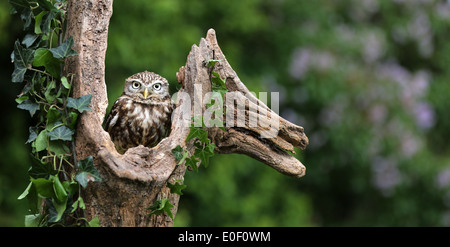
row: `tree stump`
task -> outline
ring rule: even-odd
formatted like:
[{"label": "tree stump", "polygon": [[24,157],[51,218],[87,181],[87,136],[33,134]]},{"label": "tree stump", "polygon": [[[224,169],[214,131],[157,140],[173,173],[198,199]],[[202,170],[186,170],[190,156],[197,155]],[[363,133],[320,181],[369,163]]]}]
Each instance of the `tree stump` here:
[{"label": "tree stump", "polygon": [[[129,149],[122,155],[116,151],[109,135],[102,127],[108,102],[104,77],[108,27],[112,11],[112,0],[71,0],[68,6],[68,17],[67,36],[73,36],[75,49],[79,55],[68,59],[65,68],[66,73],[74,73],[74,85],[73,98],[92,93],[91,107],[93,111],[83,113],[78,121],[75,143],[77,159],[83,159],[90,155],[94,157],[94,162],[102,177],[102,182],[89,183],[83,194],[86,206],[85,214],[88,219],[98,216],[101,226],[173,226],[173,220],[165,214],[149,216],[149,208],[157,199],[168,198],[173,205],[172,212],[175,216],[178,207],[179,195],[170,193],[166,183],[183,178],[187,167],[183,164],[179,165],[171,151],[178,145],[191,152],[195,148],[193,142],[185,142],[190,129],[188,124],[199,108],[196,104],[200,104],[201,114],[206,108],[203,98],[211,89],[211,69],[206,62],[212,60],[219,60],[213,70],[226,80],[226,86],[229,92],[236,92],[236,99],[246,103],[245,114],[247,123],[249,118],[266,119],[261,121],[262,125],[255,126],[225,127],[225,130],[217,127],[208,128],[209,138],[216,144],[215,153],[239,153],[248,155],[270,166],[285,175],[300,177],[305,174],[305,168],[301,162],[287,152],[294,152],[294,147],[305,148],[309,142],[302,127],[289,122],[279,116],[249,92],[228,63],[217,42],[215,31],[211,28],[205,37],[201,39],[199,45],[193,45],[187,58],[186,65],[181,67],[176,78],[182,86],[177,95],[190,96],[189,100],[185,97],[177,97],[176,108],[173,114],[171,135],[152,148],[141,146]],[[236,109],[228,108],[224,120],[232,113],[237,113]],[[263,139],[264,133],[275,133],[277,134]],[[202,88],[200,95],[196,89]],[[185,115],[187,109],[191,111]]]}]

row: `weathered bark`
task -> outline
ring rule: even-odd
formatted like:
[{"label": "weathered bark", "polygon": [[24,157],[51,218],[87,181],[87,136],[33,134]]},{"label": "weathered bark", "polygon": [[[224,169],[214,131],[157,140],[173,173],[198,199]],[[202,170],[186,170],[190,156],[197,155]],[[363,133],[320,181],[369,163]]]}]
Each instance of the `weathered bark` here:
[{"label": "weathered bark", "polygon": [[[116,151],[108,133],[103,130],[102,125],[106,111],[107,103],[106,85],[104,79],[105,57],[109,19],[112,13],[112,0],[71,0],[68,6],[68,19],[67,36],[73,36],[75,42],[74,49],[80,54],[72,58],[66,63],[66,72],[74,74],[74,97],[92,94],[91,107],[93,111],[83,113],[79,120],[75,141],[77,158],[82,159],[90,155],[94,157],[94,162],[102,177],[102,182],[90,183],[84,192],[87,219],[99,216],[101,226],[172,226],[174,221],[166,215],[150,216],[147,208],[153,204],[155,200],[166,198],[175,206],[172,211],[175,216],[178,206],[179,196],[171,193],[166,186],[167,182],[173,182],[177,179],[182,179],[186,170],[184,164],[178,165],[171,151],[178,145],[192,152],[194,148],[193,141],[185,143],[189,130],[185,122],[191,120],[182,114],[183,97],[178,97],[172,123],[172,130],[170,136],[162,140],[156,147],[148,148],[141,146],[130,149],[122,155]],[[256,127],[227,127],[225,132],[218,128],[209,128],[209,136],[216,145],[216,151],[222,153],[243,153],[262,161],[280,172],[291,176],[300,177],[305,174],[305,166],[283,150],[294,152],[293,147],[305,148],[309,142],[302,128],[280,118],[279,135],[273,138],[263,139],[258,136],[265,129]],[[227,88],[231,91],[240,91],[253,103],[268,110],[273,117],[279,117],[275,113],[250,94],[226,60],[217,43],[214,30],[210,29],[205,39],[201,39],[199,46],[193,45],[185,64],[177,74],[177,78],[183,85],[179,92],[190,96],[192,113],[194,113],[194,102],[211,90],[210,69],[204,62],[213,59],[222,60],[214,68],[226,81]],[[202,94],[194,95],[195,84],[201,85]],[[260,114],[249,105],[246,114]],[[203,111],[206,106],[201,102]]]}]

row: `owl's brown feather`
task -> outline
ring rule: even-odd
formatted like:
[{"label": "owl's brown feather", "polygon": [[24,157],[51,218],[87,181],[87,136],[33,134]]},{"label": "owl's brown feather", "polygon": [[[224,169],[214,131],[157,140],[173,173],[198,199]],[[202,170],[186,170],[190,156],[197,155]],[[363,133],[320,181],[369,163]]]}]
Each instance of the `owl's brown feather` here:
[{"label": "owl's brown feather", "polygon": [[[152,147],[157,145],[163,138],[168,136],[171,126],[171,116],[174,106],[168,92],[168,85],[164,85],[164,91],[158,94],[152,95],[147,99],[143,99],[141,95],[136,92],[131,93],[127,91],[127,82],[125,86],[124,93],[115,102],[107,119],[105,127],[106,131],[110,134],[112,140],[120,153],[124,153],[127,149],[141,145]],[[142,84],[150,83],[155,80],[156,76],[152,77],[146,73],[156,74],[149,72],[141,72],[147,77],[141,76]],[[159,82],[166,79],[158,76]],[[136,79],[136,74],[129,78]]]}]

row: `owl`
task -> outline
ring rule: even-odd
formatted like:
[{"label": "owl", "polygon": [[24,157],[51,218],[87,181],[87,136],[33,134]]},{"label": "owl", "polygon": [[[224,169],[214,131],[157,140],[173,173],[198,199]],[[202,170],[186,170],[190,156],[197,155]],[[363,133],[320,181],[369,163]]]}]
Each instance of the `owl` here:
[{"label": "owl", "polygon": [[126,79],[122,95],[116,100],[107,119],[105,127],[115,145],[118,152],[123,154],[127,149],[141,145],[148,147],[155,147],[163,138],[168,136],[171,128],[171,116],[174,106],[169,93],[169,88],[168,81],[159,75],[152,72],[145,71],[133,75]]}]

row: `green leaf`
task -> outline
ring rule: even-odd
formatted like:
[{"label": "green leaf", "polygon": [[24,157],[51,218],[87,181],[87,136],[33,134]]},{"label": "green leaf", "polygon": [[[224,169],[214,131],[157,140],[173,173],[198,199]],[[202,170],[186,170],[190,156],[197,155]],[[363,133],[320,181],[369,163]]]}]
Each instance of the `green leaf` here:
[{"label": "green leaf", "polygon": [[78,200],[77,200],[79,204],[79,208],[83,209],[84,210],[85,209],[85,205],[84,201],[82,197],[78,197]]},{"label": "green leaf", "polygon": [[194,156],[199,158],[202,164],[206,167],[210,166],[209,165],[209,158],[214,155],[214,150],[215,144],[213,143],[211,143],[202,149],[200,148],[196,148],[196,150]]},{"label": "green leaf", "polygon": [[182,159],[183,155],[182,153],[184,152],[183,148],[179,145],[176,145],[178,146],[171,150],[171,151],[174,155],[175,159],[178,161]]},{"label": "green leaf", "polygon": [[70,89],[70,85],[66,77],[64,76],[61,77],[61,82],[63,86],[67,89]]},{"label": "green leaf", "polygon": [[46,99],[49,104],[52,104],[57,96],[55,93],[56,84],[55,81],[51,81],[47,83],[46,91],[45,91],[44,95]]},{"label": "green leaf", "polygon": [[43,16],[48,12],[46,11],[42,11],[42,12],[38,14],[35,18],[35,25],[34,30],[35,34],[41,34],[42,32],[41,28],[41,24]]},{"label": "green leaf", "polygon": [[223,90],[227,90],[225,82],[225,80],[220,78],[220,75],[216,72],[213,71],[212,74],[214,77],[211,78],[211,80],[213,83],[213,89],[217,89],[217,90],[221,89]]},{"label": "green leaf", "polygon": [[47,205],[49,210],[49,217],[48,222],[57,222],[61,220],[62,216],[66,210],[67,208],[67,202],[59,202],[58,200],[52,199],[47,199],[46,202]]},{"label": "green leaf", "polygon": [[28,172],[31,178],[36,179],[41,178],[45,179],[49,179],[51,175],[52,176],[58,173],[53,167],[51,163],[42,163],[40,160],[33,156],[31,156],[31,166]]},{"label": "green leaf", "polygon": [[81,113],[84,111],[89,111],[93,110],[89,107],[90,102],[91,104],[92,95],[90,94],[88,94],[75,99],[70,97],[68,98],[67,107],[72,108],[77,110]]},{"label": "green leaf", "polygon": [[175,159],[180,162],[178,164],[178,165],[182,163],[186,159],[189,154],[189,152],[185,151],[184,150],[180,145],[177,145],[177,147],[171,150],[174,155]]},{"label": "green leaf", "polygon": [[72,37],[69,37],[66,41],[59,46],[58,47],[49,49],[52,53],[54,57],[60,59],[64,59],[68,57],[78,55],[72,48],[74,42]]},{"label": "green leaf", "polygon": [[163,198],[165,199],[155,201],[153,205],[148,208],[148,209],[152,210],[150,214],[148,215],[154,215],[152,214],[159,215],[165,212],[169,217],[173,219],[173,215],[171,211],[171,208],[175,207],[170,203],[168,198]]},{"label": "green leaf", "polygon": [[24,80],[24,76],[27,70],[27,67],[32,63],[34,56],[33,57],[34,51],[31,49],[27,49],[23,48],[18,40],[17,40],[14,45],[14,70],[12,76],[12,82],[21,82]]},{"label": "green leaf", "polygon": [[27,34],[26,34],[22,41],[22,44],[26,46],[26,48],[28,48],[38,39],[38,35],[37,35],[33,33],[29,33]]},{"label": "green leaf", "polygon": [[197,157],[193,156],[189,158],[186,158],[185,166],[186,164],[186,166],[191,168],[193,171],[198,172],[198,167],[197,163],[200,161]]},{"label": "green leaf", "polygon": [[60,181],[58,177],[51,174],[48,179],[41,178],[35,179],[30,179],[35,187],[37,192],[40,197],[47,198],[46,203],[49,209],[49,222],[56,222],[60,220],[65,211],[67,207],[66,207],[68,199],[68,195],[63,185]]},{"label": "green leaf", "polygon": [[27,144],[33,142],[37,137],[36,127],[29,127],[29,135],[28,139],[25,144]]},{"label": "green leaf", "polygon": [[63,141],[59,140],[55,140],[57,141],[50,141],[49,144],[48,151],[55,154],[55,155],[59,155],[70,154],[70,149],[65,145]]},{"label": "green leaf", "polygon": [[30,96],[24,95],[22,96],[21,96],[15,99],[15,101],[19,104],[20,104],[24,101],[30,98],[28,97]]},{"label": "green leaf", "polygon": [[68,122],[68,126],[73,129],[75,128],[77,119],[78,117],[78,113],[74,112],[70,112],[69,115],[69,119],[67,120],[71,122]]},{"label": "green leaf", "polygon": [[56,9],[50,1],[44,0],[37,0],[37,3],[38,1],[40,7],[42,7],[42,8],[50,11],[51,10],[56,10]]},{"label": "green leaf", "polygon": [[31,185],[32,184],[28,191],[28,195],[26,197],[28,204],[29,208],[29,212],[35,214],[40,212],[41,210],[42,201],[41,198],[39,198],[36,188],[30,180]]},{"label": "green leaf", "polygon": [[28,195],[30,190],[32,186],[32,182],[31,181],[25,190],[17,199],[20,200],[24,198]]},{"label": "green leaf", "polygon": [[44,66],[47,72],[56,78],[59,78],[60,74],[60,67],[61,61],[53,56],[52,51],[51,53],[49,49],[42,48],[40,48],[35,51],[34,55],[34,59],[32,65],[36,67]]},{"label": "green leaf", "polygon": [[42,17],[43,21],[41,25],[42,31],[45,34],[47,34],[51,32],[52,31],[51,26],[51,24],[54,19],[57,15],[57,11],[53,10],[49,11]]},{"label": "green leaf", "polygon": [[63,125],[56,128],[51,131],[46,133],[46,135],[50,137],[50,140],[58,140],[71,141],[74,133],[74,131],[70,129]]},{"label": "green leaf", "polygon": [[75,180],[78,181],[83,188],[87,188],[86,187],[89,181],[102,181],[100,174],[94,165],[92,156],[88,156],[86,159],[78,161],[77,166],[79,170],[78,174],[75,176]]},{"label": "green leaf", "polygon": [[45,216],[44,214],[33,214],[29,215],[26,215],[25,218],[25,227],[39,227],[41,223]]},{"label": "green leaf", "polygon": [[29,180],[33,183],[39,196],[43,198],[52,198],[56,197],[55,194],[53,187],[53,181],[49,180],[50,179],[41,178],[33,179],[33,178]]},{"label": "green leaf", "polygon": [[28,99],[24,101],[21,104],[17,105],[17,108],[29,111],[31,117],[33,117],[33,116],[39,108],[39,105],[35,103]]},{"label": "green leaf", "polygon": [[34,143],[34,146],[36,150],[36,152],[39,152],[44,150],[47,149],[48,145],[47,131],[45,130],[44,130],[40,132],[36,139]]},{"label": "green leaf", "polygon": [[213,143],[211,143],[204,148],[206,149],[208,153],[214,154],[215,144]]},{"label": "green leaf", "polygon": [[50,108],[47,113],[46,115],[47,121],[47,125],[50,125],[56,123],[60,118],[62,114],[58,109],[54,108]]},{"label": "green leaf", "polygon": [[199,127],[195,127],[191,126],[190,129],[190,131],[186,139],[186,142],[194,138],[198,138],[201,142],[206,143],[208,140],[208,132],[205,130]]},{"label": "green leaf", "polygon": [[210,67],[214,67],[216,63],[221,61],[223,60],[208,60],[208,66]]},{"label": "green leaf", "polygon": [[65,190],[68,194],[72,196],[78,193],[78,183],[74,181],[63,181],[62,184]]},{"label": "green leaf", "polygon": [[65,205],[66,201],[67,203],[68,195],[63,185],[60,181],[58,177],[56,176],[51,175],[50,178],[50,179],[53,183],[53,187],[55,194],[55,198],[58,202],[63,203],[63,201]]},{"label": "green leaf", "polygon": [[24,11],[25,10],[30,9],[30,5],[28,1],[26,0],[9,0],[9,2],[15,11],[20,13]]},{"label": "green leaf", "polygon": [[178,183],[177,181],[175,184],[167,183],[167,185],[169,188],[171,193],[174,193],[179,195],[183,195],[182,190],[186,188],[187,186],[188,185]]},{"label": "green leaf", "polygon": [[89,227],[98,227],[100,226],[99,219],[97,216],[95,217],[88,223]]}]

